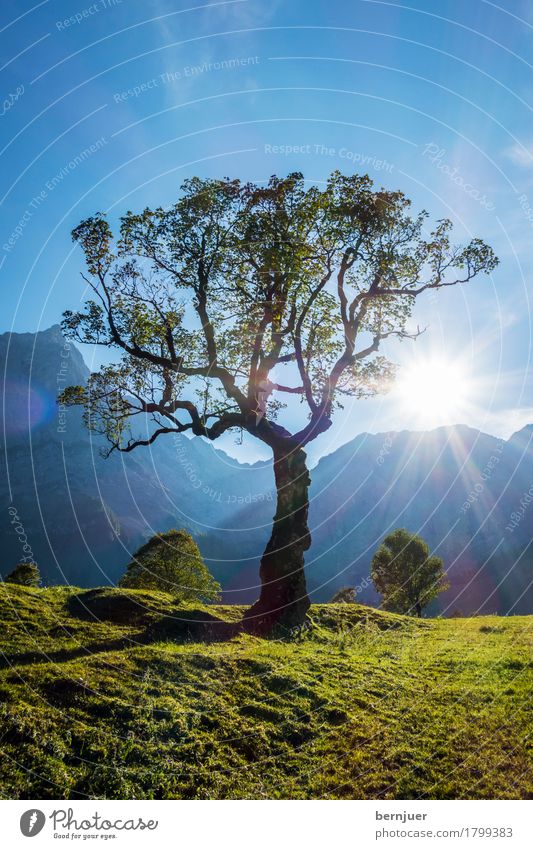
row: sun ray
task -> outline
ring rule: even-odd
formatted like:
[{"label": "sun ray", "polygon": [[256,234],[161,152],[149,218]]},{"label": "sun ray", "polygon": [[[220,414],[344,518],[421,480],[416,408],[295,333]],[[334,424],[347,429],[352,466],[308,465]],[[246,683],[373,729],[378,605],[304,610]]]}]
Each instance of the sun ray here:
[{"label": "sun ray", "polygon": [[463,419],[471,401],[472,385],[465,368],[461,363],[443,358],[431,357],[427,359],[415,361],[401,368],[393,393],[394,400],[405,414],[412,416],[422,427],[435,426],[456,423]]}]

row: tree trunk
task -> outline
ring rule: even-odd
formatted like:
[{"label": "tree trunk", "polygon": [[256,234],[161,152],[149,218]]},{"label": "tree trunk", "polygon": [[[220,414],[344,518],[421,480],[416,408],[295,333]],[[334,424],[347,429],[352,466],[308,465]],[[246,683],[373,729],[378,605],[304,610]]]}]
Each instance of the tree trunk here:
[{"label": "tree trunk", "polygon": [[422,614],[422,608],[420,603],[418,601],[415,606],[416,613],[418,618],[421,618]]},{"label": "tree trunk", "polygon": [[277,492],[277,507],[271,536],[262,558],[260,568],[261,589],[260,598],[245,614],[246,629],[259,633],[270,633],[273,629],[288,630],[304,624],[310,603],[307,593],[304,569],[304,552],[309,548],[311,540],[308,527],[308,493],[310,478],[306,463],[306,453],[301,449],[296,449],[288,454],[274,451],[274,469]]}]

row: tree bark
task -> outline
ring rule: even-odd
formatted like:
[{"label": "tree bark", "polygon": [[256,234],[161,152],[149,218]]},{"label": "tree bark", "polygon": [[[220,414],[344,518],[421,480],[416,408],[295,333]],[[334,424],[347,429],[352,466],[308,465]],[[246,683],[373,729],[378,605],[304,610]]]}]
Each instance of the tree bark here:
[{"label": "tree bark", "polygon": [[274,449],[274,469],[277,494],[277,507],[271,536],[262,558],[260,566],[261,591],[259,600],[245,613],[245,625],[247,629],[257,633],[270,633],[274,630],[287,631],[304,623],[310,603],[307,593],[304,565],[304,552],[309,548],[311,540],[308,525],[308,493],[310,478],[306,463],[306,454],[300,447],[287,453]]}]

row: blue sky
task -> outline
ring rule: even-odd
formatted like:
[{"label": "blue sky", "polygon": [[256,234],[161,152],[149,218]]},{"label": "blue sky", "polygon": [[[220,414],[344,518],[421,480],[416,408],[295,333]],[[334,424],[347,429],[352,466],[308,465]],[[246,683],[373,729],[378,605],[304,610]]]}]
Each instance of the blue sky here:
[{"label": "blue sky", "polygon": [[[533,252],[533,65],[528,62],[533,35],[533,5],[527,0],[509,0],[502,6],[482,0],[412,0],[409,4],[363,0],[342,3],[245,0],[208,4],[162,0],[86,0],[3,1],[0,25],[2,92],[0,251],[3,331],[34,331],[58,322],[64,309],[77,309],[83,290],[78,276],[83,261],[69,239],[72,227],[95,210],[106,210],[112,223],[127,209],[172,203],[185,176],[233,176],[260,181],[275,173],[301,170],[309,181],[323,181],[332,169],[368,172],[378,185],[401,189],[435,218],[451,217],[460,242],[478,234],[493,246],[502,263],[494,275],[419,303],[415,317],[430,329],[415,345],[405,342],[388,350],[404,366],[433,357],[458,363],[467,377],[468,404],[433,423],[446,423],[451,417],[503,437],[533,420],[533,388],[530,376],[531,326],[529,297]],[[417,410],[391,396],[348,406],[313,452],[326,453],[361,431],[383,431],[420,425]],[[220,445],[233,452],[232,436]]]}]

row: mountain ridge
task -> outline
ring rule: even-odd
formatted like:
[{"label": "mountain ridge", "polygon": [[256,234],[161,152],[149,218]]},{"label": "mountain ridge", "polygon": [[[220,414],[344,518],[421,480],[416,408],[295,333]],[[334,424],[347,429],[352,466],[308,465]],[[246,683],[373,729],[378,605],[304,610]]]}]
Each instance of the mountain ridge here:
[{"label": "mountain ridge", "polygon": [[[249,603],[257,594],[259,560],[270,531],[275,502],[272,462],[243,463],[205,440],[177,435],[158,440],[150,448],[102,459],[98,452],[104,441],[84,428],[79,408],[59,409],[55,399],[62,386],[86,381],[89,371],[78,348],[63,338],[58,325],[36,334],[0,334],[0,359],[3,363],[5,405],[3,473],[0,493],[3,521],[0,532],[5,559],[0,568],[4,575],[22,555],[20,541],[14,532],[7,509],[14,507],[47,582],[86,585],[116,582],[133,552],[150,534],[176,526],[185,527],[194,534],[212,571],[223,586],[225,602]],[[389,530],[400,525],[422,534],[448,567],[452,588],[440,603],[443,611],[532,612],[529,517],[526,510],[511,531],[509,525],[533,479],[533,425],[526,426],[504,440],[463,424],[424,431],[386,431],[376,434],[363,433],[318,460],[311,470],[310,525],[313,542],[305,561],[313,601],[326,601],[341,584],[359,585],[362,602],[377,603],[368,575],[372,553]]]}]

